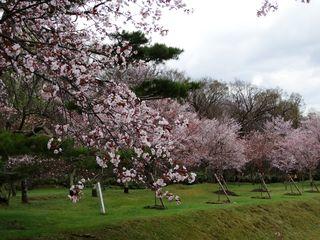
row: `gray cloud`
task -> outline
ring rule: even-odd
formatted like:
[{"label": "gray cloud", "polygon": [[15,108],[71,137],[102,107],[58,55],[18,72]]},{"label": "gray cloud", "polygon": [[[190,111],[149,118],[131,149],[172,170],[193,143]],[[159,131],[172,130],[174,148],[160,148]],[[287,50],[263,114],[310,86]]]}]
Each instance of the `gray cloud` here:
[{"label": "gray cloud", "polygon": [[320,32],[317,27],[320,20],[320,1],[313,1],[307,5],[302,4],[298,1],[293,1],[280,2],[280,10],[266,17],[256,18],[256,10],[259,6],[259,1],[231,0],[218,1],[206,0],[202,1],[196,0],[187,0],[190,6],[194,8],[194,13],[190,15],[166,13],[164,17],[164,24],[169,28],[169,34],[166,38],[154,37],[154,41],[161,41],[171,45],[183,48],[185,51],[179,61],[171,61],[169,65],[184,71],[194,78],[209,76],[227,81],[231,81],[237,78],[257,84],[264,87],[280,87],[287,91],[300,93],[305,100],[307,109],[312,108],[320,110],[320,70]]}]

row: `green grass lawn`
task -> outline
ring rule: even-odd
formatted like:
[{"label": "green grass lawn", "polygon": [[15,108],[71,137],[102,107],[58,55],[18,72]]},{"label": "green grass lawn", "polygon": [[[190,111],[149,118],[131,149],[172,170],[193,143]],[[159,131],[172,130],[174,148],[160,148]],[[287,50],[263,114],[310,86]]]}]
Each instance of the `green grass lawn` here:
[{"label": "green grass lawn", "polygon": [[270,188],[272,196],[272,200],[251,198],[261,194],[250,191],[259,186],[250,184],[229,185],[230,189],[240,196],[232,197],[232,204],[206,204],[207,201],[216,201],[218,196],[212,192],[218,189],[216,184],[200,184],[191,186],[183,185],[175,185],[167,187],[182,198],[182,205],[166,202],[167,210],[143,209],[144,206],[153,204],[153,193],[149,190],[130,190],[130,194],[124,194],[121,189],[108,189],[103,192],[107,211],[107,215],[100,215],[98,198],[92,198],[90,189],[86,189],[83,197],[79,203],[73,204],[67,198],[68,191],[64,189],[38,189],[30,191],[30,204],[25,205],[21,204],[19,196],[12,198],[9,207],[0,206],[0,239],[33,239],[37,238],[46,239],[194,239],[320,239],[320,194],[306,192],[301,196],[292,196],[284,195],[285,191],[283,184],[272,184]]}]

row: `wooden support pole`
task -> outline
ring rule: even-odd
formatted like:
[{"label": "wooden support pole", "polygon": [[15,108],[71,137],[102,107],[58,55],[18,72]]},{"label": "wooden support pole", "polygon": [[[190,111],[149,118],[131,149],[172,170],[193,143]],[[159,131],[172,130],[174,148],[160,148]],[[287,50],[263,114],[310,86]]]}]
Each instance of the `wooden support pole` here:
[{"label": "wooden support pole", "polygon": [[96,186],[100,202],[100,210],[101,214],[105,214],[106,213],[105,208],[104,202],[103,199],[101,187],[100,182],[99,183],[98,181]]},{"label": "wooden support pole", "polygon": [[220,179],[221,179],[224,186],[227,191],[229,191],[229,189],[225,180],[222,174],[220,174]]},{"label": "wooden support pole", "polygon": [[312,184],[315,188],[317,192],[320,192],[317,186],[314,181],[315,180],[312,180]]},{"label": "wooden support pole", "polygon": [[265,189],[268,195],[269,199],[271,199],[271,196],[266,184],[263,178],[261,173],[259,173],[259,175],[261,182],[263,185],[263,186]]},{"label": "wooden support pole", "polygon": [[302,193],[297,185],[293,179],[290,174],[288,174],[289,180],[292,182],[299,194],[300,195],[302,195]]},{"label": "wooden support pole", "polygon": [[214,174],[215,177],[217,181],[225,195],[229,203],[231,203],[231,201],[223,185],[222,185],[220,180],[218,176],[216,175],[218,174]]}]

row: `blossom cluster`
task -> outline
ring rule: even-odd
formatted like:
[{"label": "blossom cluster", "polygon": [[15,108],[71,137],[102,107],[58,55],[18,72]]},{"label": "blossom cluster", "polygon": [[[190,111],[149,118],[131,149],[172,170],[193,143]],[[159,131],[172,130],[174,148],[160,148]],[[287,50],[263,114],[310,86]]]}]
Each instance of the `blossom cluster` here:
[{"label": "blossom cluster", "polygon": [[173,100],[163,99],[149,104],[161,112],[159,113],[171,121],[168,122],[173,126],[171,132],[173,136],[174,148],[172,151],[172,155],[174,158],[182,160],[187,166],[196,166],[205,162],[212,170],[221,171],[228,169],[233,169],[240,170],[246,164],[247,160],[245,156],[245,141],[239,137],[239,133],[240,127],[237,123],[230,119],[225,119],[221,121],[214,119],[210,119],[200,118],[190,105],[186,104],[181,104]]},{"label": "blossom cluster", "polygon": [[82,189],[83,191],[84,187],[85,179],[81,179],[77,184],[71,186],[70,189],[68,197],[73,203],[77,203],[81,198],[83,194]]},{"label": "blossom cluster", "polygon": [[17,112],[10,104],[8,100],[8,95],[6,87],[3,81],[0,78],[0,117],[2,117],[6,120],[10,120],[9,119],[17,114]]},{"label": "blossom cluster", "polygon": [[181,200],[179,196],[178,195],[174,195],[174,194],[167,191],[163,192],[162,188],[158,188],[156,191],[156,196],[158,199],[162,199],[166,198],[167,200],[171,202],[172,201],[176,201],[177,205],[180,205],[181,204]]},{"label": "blossom cluster", "polygon": [[62,141],[61,138],[57,138],[56,141],[54,138],[50,138],[48,141],[47,145],[47,149],[49,150],[53,150],[53,153],[56,154],[62,153],[63,150],[62,149],[60,146]]},{"label": "blossom cluster", "polygon": [[37,157],[29,155],[21,155],[17,156],[10,156],[7,162],[7,168],[13,168],[20,167],[24,165],[30,165],[43,160],[39,160]]}]

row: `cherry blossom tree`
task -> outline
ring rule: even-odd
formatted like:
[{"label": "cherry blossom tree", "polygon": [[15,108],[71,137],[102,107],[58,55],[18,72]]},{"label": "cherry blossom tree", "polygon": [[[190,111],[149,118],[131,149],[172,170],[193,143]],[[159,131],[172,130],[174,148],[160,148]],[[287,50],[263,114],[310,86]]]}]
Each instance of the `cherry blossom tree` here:
[{"label": "cherry blossom tree", "polygon": [[226,119],[220,122],[220,121],[213,119],[207,119],[202,121],[201,126],[201,136],[200,140],[201,144],[201,158],[207,161],[210,169],[222,175],[222,171],[229,169],[234,169],[240,171],[247,161],[245,155],[245,148],[244,141],[239,137],[239,133],[240,127],[237,123],[232,120]]},{"label": "cherry blossom tree", "polygon": [[296,133],[292,133],[287,137],[278,142],[273,148],[269,155],[269,157],[271,160],[271,165],[286,174],[296,173],[296,172],[301,170],[301,167],[292,153],[292,144],[296,144]]},{"label": "cherry blossom tree", "polygon": [[265,127],[267,131],[274,136],[273,148],[269,155],[273,166],[281,170],[282,172],[287,173],[308,171],[311,184],[314,185],[313,176],[315,170],[319,164],[320,144],[319,140],[320,122],[319,117],[312,115],[303,121],[301,127],[293,130],[290,126],[290,122],[285,123],[285,122],[278,121],[278,127],[273,128],[271,127]]},{"label": "cherry blossom tree", "polygon": [[225,170],[230,169],[240,170],[245,165],[246,161],[244,153],[245,148],[244,141],[240,139],[239,134],[240,126],[230,119],[226,119],[222,122],[214,119],[200,119],[192,107],[187,104],[179,104],[177,101],[164,99],[152,104],[157,105],[156,108],[160,110],[162,115],[169,119],[171,124],[173,124],[173,128],[171,131],[174,138],[175,147],[173,151],[175,158],[179,158],[183,160],[187,166],[196,166],[205,163],[210,170],[220,174]]},{"label": "cherry blossom tree", "polygon": [[[280,1],[276,0],[264,0],[262,4],[260,9],[257,12],[257,16],[266,16],[269,12],[273,12],[279,9],[278,2]],[[311,1],[309,0],[301,0],[302,3],[308,3]]]},{"label": "cherry blossom tree", "polygon": [[302,122],[301,128],[296,131],[293,139],[292,152],[296,160],[301,168],[306,170],[309,174],[309,177],[312,188],[315,186],[318,192],[319,191],[314,182],[313,176],[317,167],[319,166],[320,157],[320,120],[319,116],[315,115],[310,115],[307,119]]},{"label": "cherry blossom tree", "polygon": [[232,193],[229,190],[223,175],[225,170],[234,170],[237,172],[241,172],[247,161],[245,154],[245,143],[243,139],[241,139],[239,134],[240,126],[233,120],[225,118],[225,119],[221,121],[214,119],[201,119],[199,136],[198,137],[198,145],[199,157],[196,163],[198,165],[204,166],[207,171],[214,176],[220,186],[220,191],[218,191],[218,201],[220,201],[220,193],[223,192],[230,203],[230,200],[226,194]]},{"label": "cherry blossom tree", "polygon": [[272,149],[269,153],[267,157],[271,161],[271,165],[276,168],[285,173],[285,174],[289,174],[300,170],[296,160],[292,154],[292,149],[295,145],[295,139],[297,136],[297,131],[300,131],[292,128],[292,121],[285,121],[281,118],[276,118],[266,123],[264,128],[265,134],[268,134],[273,139],[272,144]]},{"label": "cherry blossom tree", "polygon": [[148,105],[156,109],[160,112],[160,115],[166,118],[171,126],[170,132],[172,136],[174,146],[172,152],[172,157],[178,160],[179,158],[187,166],[191,166],[198,162],[200,158],[200,145],[201,145],[199,136],[201,132],[201,121],[198,116],[190,105],[186,104],[181,104],[175,100],[169,99],[163,99],[155,101],[148,101]]},{"label": "cherry blossom tree", "polygon": [[250,135],[247,142],[248,146],[247,151],[248,157],[261,173],[265,173],[268,168],[275,167],[287,175],[289,174],[307,171],[309,174],[311,185],[314,186],[313,175],[315,170],[319,164],[319,152],[320,154],[319,136],[320,122],[318,117],[312,116],[302,122],[302,126],[293,130],[291,121],[286,121],[281,118],[275,118],[265,124],[263,132],[255,132]]},{"label": "cherry blossom tree", "polygon": [[309,114],[306,119],[302,122],[302,129],[304,129],[306,130],[316,138],[316,140],[320,142],[320,116],[314,113],[313,114]]},{"label": "cherry blossom tree", "polygon": [[292,121],[289,120],[289,121],[284,120],[282,117],[275,117],[268,121],[264,124],[264,126],[263,131],[268,134],[277,137],[284,137],[290,133],[293,130],[292,125]]},{"label": "cherry blossom tree", "polygon": [[[287,190],[287,181],[290,184],[291,194],[302,194],[299,188],[295,182],[294,183],[294,178],[296,178],[298,173],[302,172],[302,169],[297,160],[294,156],[292,150],[296,145],[297,130],[292,128],[292,121],[285,121],[281,118],[274,118],[273,120],[266,123],[264,129],[266,134],[272,137],[273,141],[272,144],[273,146],[271,151],[266,155],[271,164],[271,166],[279,170],[284,174],[285,184]],[[293,192],[293,185],[298,192],[296,193]],[[293,173],[295,177],[292,176]]]},{"label": "cherry blossom tree", "polygon": [[[53,101],[57,108],[56,114],[60,116],[60,121],[54,127],[54,131],[57,136],[74,138],[79,144],[96,149],[97,163],[104,168],[108,166],[112,167],[120,182],[134,181],[140,181],[157,191],[169,181],[177,182],[191,178],[186,169],[170,158],[170,151],[173,146],[168,122],[155,111],[148,107],[135,96],[125,84],[117,83],[116,79],[102,80],[101,76],[105,69],[116,67],[120,61],[123,66],[131,53],[131,47],[125,42],[115,49],[106,43],[108,39],[109,34],[120,30],[122,23],[130,24],[145,31],[156,31],[163,34],[167,31],[157,24],[163,8],[187,10],[184,3],[180,0],[170,1],[159,0],[149,1],[144,0],[136,1],[105,1],[101,0],[73,1],[66,0],[38,1],[16,1],[1,1],[0,6],[2,13],[0,20],[0,74],[10,72],[12,77],[22,77],[27,81],[36,78],[42,85],[41,95],[43,99]],[[134,149],[134,154],[129,164],[124,164],[121,160],[119,153],[123,149]]]},{"label": "cherry blossom tree", "polygon": [[[168,99],[147,102],[148,104],[159,110],[162,116],[165,116],[169,121],[172,127],[171,132],[173,136],[174,142],[173,158],[182,160],[187,165],[194,169],[200,169],[204,167],[207,174],[210,173],[216,177],[219,182],[225,185],[221,188],[228,190],[227,186],[222,174],[226,170],[235,170],[240,171],[247,161],[244,154],[244,142],[239,136],[239,132],[240,126],[230,119],[224,119],[223,123],[215,119],[200,119],[198,115],[190,105],[185,103],[180,103],[174,100]],[[220,199],[220,194],[218,198]]]},{"label": "cherry blossom tree", "polygon": [[257,131],[252,131],[251,133],[246,136],[246,156],[249,162],[253,169],[251,170],[256,171],[257,171],[263,174],[265,174],[268,169],[268,164],[267,157],[268,153],[272,150],[273,146],[272,142],[270,141],[264,133]]},{"label": "cherry blossom tree", "polygon": [[245,138],[246,142],[246,157],[249,163],[247,168],[251,169],[251,177],[252,181],[256,172],[257,172],[261,182],[261,198],[262,196],[262,192],[266,191],[268,195],[268,198],[272,198],[270,194],[264,180],[265,175],[270,171],[273,166],[280,166],[280,161],[284,159],[285,164],[290,159],[285,156],[279,156],[280,152],[274,151],[275,149],[279,150],[280,148],[275,147],[292,129],[290,121],[286,121],[282,118],[276,117],[265,123],[262,131],[253,131],[248,134]]},{"label": "cherry blossom tree", "polygon": [[[0,52],[1,56],[0,67],[1,72],[11,69],[16,73],[30,79],[36,75],[53,86],[53,91],[69,93],[74,96],[83,87],[90,85],[100,73],[102,69],[113,67],[120,57],[125,65],[125,57],[129,55],[131,49],[125,42],[120,46],[114,49],[104,42],[108,39],[108,34],[119,29],[122,22],[147,31],[166,31],[156,23],[161,18],[161,9],[166,8],[173,9],[186,8],[182,1],[167,1],[161,0],[147,1],[143,0],[131,2],[125,1],[106,1],[100,0],[72,1],[66,0],[40,1],[16,1],[1,1],[0,6],[2,14],[0,21],[1,25]],[[113,54],[115,49],[117,54]]]},{"label": "cherry blossom tree", "polygon": [[288,137],[287,142],[287,148],[289,153],[292,160],[289,165],[290,166],[294,164],[295,168],[301,171],[307,172],[309,175],[310,182],[312,189],[315,185],[313,178],[315,171],[319,164],[320,145],[316,138],[310,131],[303,129],[297,129]]},{"label": "cherry blossom tree", "polygon": [[272,167],[278,168],[282,171],[287,172],[291,170],[292,164],[291,162],[292,158],[286,154],[284,149],[285,145],[286,136],[292,132],[293,130],[291,121],[286,121],[280,117],[276,117],[266,122],[263,127],[263,131],[253,131],[248,135],[246,137],[246,156],[249,162],[249,167],[251,167],[253,171],[258,171],[262,176],[262,177],[270,171]]}]

